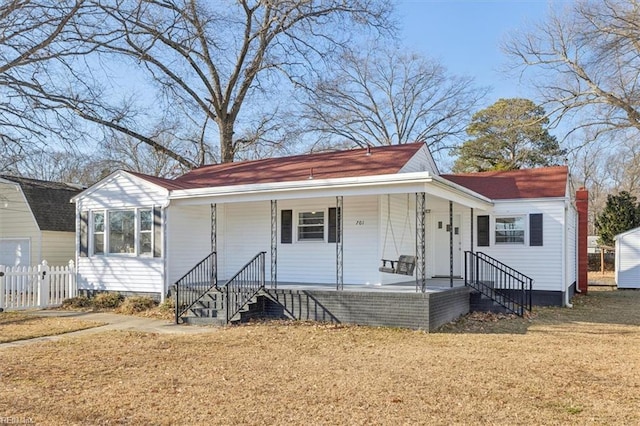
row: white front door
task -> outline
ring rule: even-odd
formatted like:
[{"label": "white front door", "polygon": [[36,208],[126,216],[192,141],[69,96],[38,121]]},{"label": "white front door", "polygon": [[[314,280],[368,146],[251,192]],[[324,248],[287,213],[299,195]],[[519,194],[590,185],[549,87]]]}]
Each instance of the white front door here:
[{"label": "white front door", "polygon": [[[433,249],[434,257],[434,276],[450,276],[450,235],[449,214],[444,214],[438,215],[437,213],[434,217],[433,229],[434,241]],[[453,276],[457,277],[461,276],[461,238],[460,215],[454,214],[453,219]]]}]

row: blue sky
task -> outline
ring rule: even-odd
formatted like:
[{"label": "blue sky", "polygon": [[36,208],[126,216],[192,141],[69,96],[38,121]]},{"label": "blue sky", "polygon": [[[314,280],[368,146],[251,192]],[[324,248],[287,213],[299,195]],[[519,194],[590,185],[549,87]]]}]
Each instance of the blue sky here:
[{"label": "blue sky", "polygon": [[[445,0],[400,0],[397,9],[405,47],[409,49],[437,59],[454,74],[472,76],[479,85],[493,87],[485,102],[488,106],[500,98],[513,97],[525,97],[534,98],[534,93],[524,85],[520,84],[517,78],[508,78],[501,70],[508,60],[500,50],[500,42],[509,31],[527,26],[544,18],[549,8],[548,0],[511,1]],[[560,0],[555,4],[566,2],[571,0]]]}]

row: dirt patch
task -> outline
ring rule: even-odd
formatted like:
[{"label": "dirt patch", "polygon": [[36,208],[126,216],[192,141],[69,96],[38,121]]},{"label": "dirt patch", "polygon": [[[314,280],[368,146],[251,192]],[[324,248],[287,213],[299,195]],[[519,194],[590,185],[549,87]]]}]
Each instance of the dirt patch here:
[{"label": "dirt patch", "polygon": [[61,318],[39,317],[35,315],[18,312],[2,312],[0,315],[0,343],[4,343],[46,336],[56,335],[96,327],[103,324],[97,322],[66,318]]},{"label": "dirt patch", "polygon": [[639,424],[640,348],[640,292],[595,291],[575,299],[574,309],[547,308],[535,310],[531,318],[471,317],[465,324],[476,322],[485,328],[485,332],[469,332],[450,324],[450,331],[433,334],[397,329],[328,325],[313,323],[262,323],[228,328],[206,335],[183,336],[111,331],[17,349],[0,349],[0,416],[26,417],[43,424],[427,424]]}]

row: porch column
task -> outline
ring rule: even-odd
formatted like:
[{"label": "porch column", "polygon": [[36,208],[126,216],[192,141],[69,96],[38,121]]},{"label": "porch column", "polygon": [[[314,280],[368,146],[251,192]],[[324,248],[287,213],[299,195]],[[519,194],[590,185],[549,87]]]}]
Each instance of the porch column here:
[{"label": "porch column", "polygon": [[416,269],[416,291],[426,292],[426,276],[425,253],[425,217],[426,197],[425,192],[420,192],[415,194],[416,196],[416,236],[415,240],[416,244]]},{"label": "porch column", "polygon": [[474,251],[474,209],[470,207],[470,252],[473,253]]},{"label": "porch column", "polygon": [[[217,204],[210,204],[211,226],[211,253],[217,252]],[[218,278],[217,269],[217,254],[213,258],[213,275],[212,279],[213,281],[213,285],[217,287],[217,276]]]},{"label": "porch column", "polygon": [[453,282],[454,260],[453,256],[454,254],[453,240],[454,234],[453,211],[453,202],[449,200],[449,246],[450,276],[449,274],[450,287],[453,288]]},{"label": "porch column", "polygon": [[336,290],[343,290],[343,196],[337,196],[336,199],[336,265]]},{"label": "porch column", "polygon": [[277,289],[277,200],[271,200],[271,273],[270,277],[272,289]]}]

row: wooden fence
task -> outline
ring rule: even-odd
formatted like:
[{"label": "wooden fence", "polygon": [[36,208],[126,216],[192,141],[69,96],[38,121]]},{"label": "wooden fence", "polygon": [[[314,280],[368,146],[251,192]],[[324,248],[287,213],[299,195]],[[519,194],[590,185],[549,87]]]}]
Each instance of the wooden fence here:
[{"label": "wooden fence", "polygon": [[49,266],[45,260],[38,266],[21,266],[11,267],[0,265],[0,310],[13,310],[54,307],[61,305],[63,300],[77,295],[74,261],[70,260],[68,266]]}]

